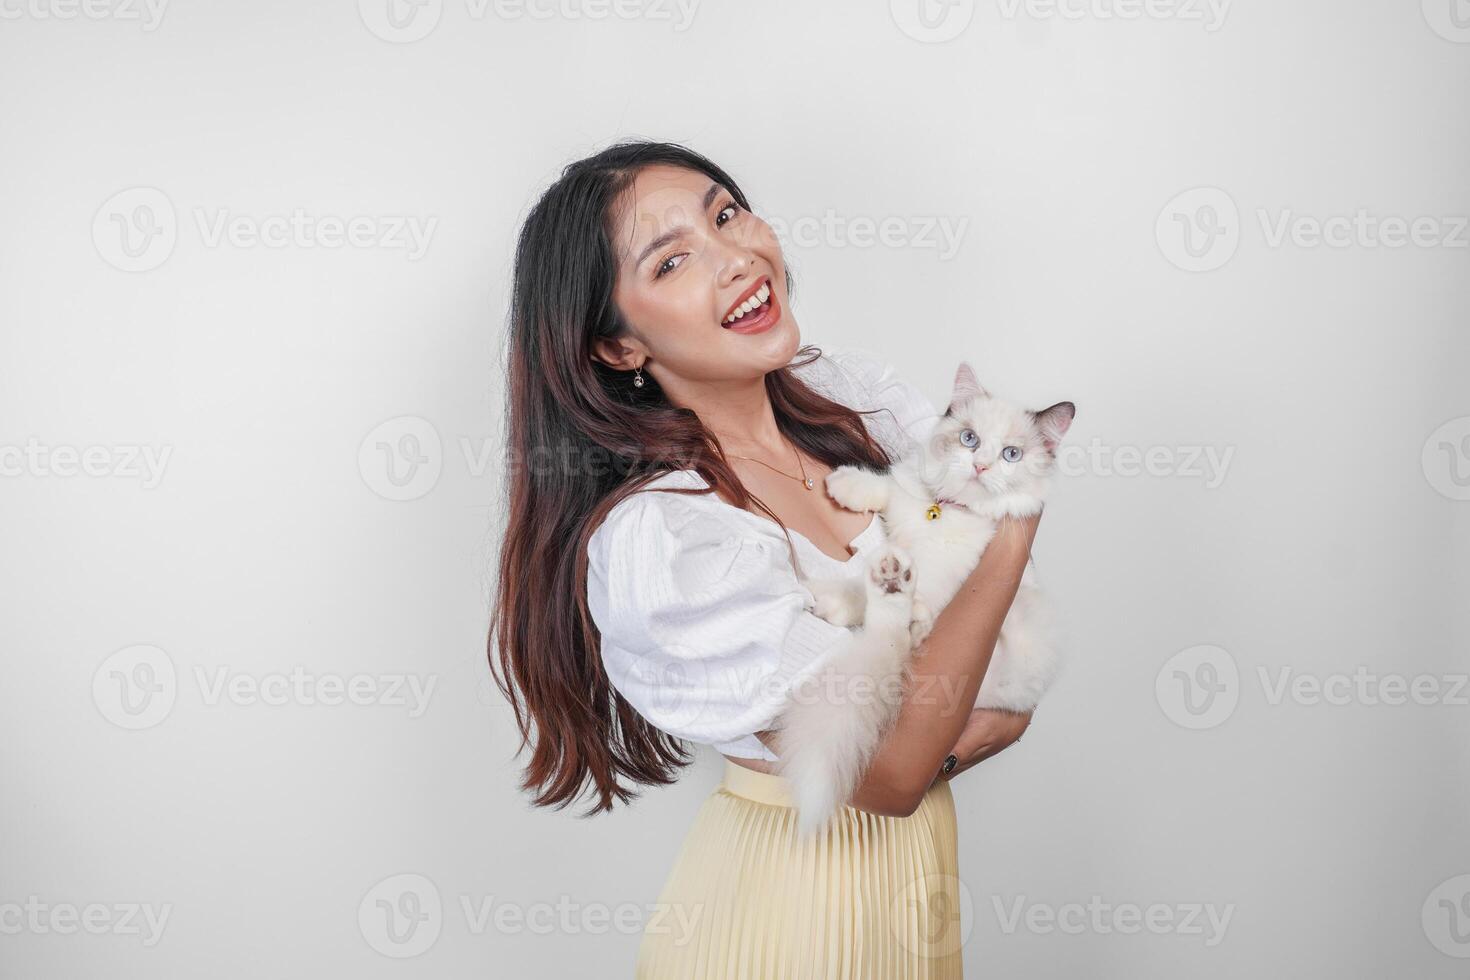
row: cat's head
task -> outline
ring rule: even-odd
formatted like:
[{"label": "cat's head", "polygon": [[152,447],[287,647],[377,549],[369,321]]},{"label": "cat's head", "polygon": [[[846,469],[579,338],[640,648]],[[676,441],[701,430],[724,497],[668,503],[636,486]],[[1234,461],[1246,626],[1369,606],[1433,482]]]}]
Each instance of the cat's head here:
[{"label": "cat's head", "polygon": [[978,382],[971,366],[962,362],[957,371],[949,407],[936,422],[922,452],[920,469],[926,483],[940,496],[977,506],[1009,495],[1043,496],[1055,466],[1057,446],[1075,417],[1075,405],[1064,401],[1033,413],[991,396]]}]

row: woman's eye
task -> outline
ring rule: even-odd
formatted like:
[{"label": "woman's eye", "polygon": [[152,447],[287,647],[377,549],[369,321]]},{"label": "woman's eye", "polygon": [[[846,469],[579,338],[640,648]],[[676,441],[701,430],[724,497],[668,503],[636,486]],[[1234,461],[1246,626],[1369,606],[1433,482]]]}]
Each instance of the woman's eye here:
[{"label": "woman's eye", "polygon": [[[716,219],[717,227],[720,227],[726,222],[733,219],[740,210],[739,206],[733,202],[728,202],[724,208],[719,212]],[[730,218],[720,219],[728,213]]]},{"label": "woman's eye", "polygon": [[969,448],[973,448],[979,444],[979,440],[978,436],[973,430],[965,429],[960,434],[960,440],[963,446]]},{"label": "woman's eye", "polygon": [[1008,446],[1003,449],[1001,456],[1005,461],[1013,463],[1019,461],[1023,455],[1023,451],[1018,447],[1012,446]]},{"label": "woman's eye", "polygon": [[667,257],[661,262],[656,271],[655,278],[659,278],[677,267],[676,259],[682,259],[686,253],[677,253]]}]

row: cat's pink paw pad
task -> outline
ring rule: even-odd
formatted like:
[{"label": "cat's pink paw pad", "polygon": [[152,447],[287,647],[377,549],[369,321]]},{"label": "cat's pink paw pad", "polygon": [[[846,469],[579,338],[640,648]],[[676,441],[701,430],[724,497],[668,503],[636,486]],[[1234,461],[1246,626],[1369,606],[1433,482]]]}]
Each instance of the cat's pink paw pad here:
[{"label": "cat's pink paw pad", "polygon": [[912,563],[907,554],[900,549],[889,547],[878,554],[870,565],[869,572],[873,585],[882,593],[889,594],[904,592],[911,593],[914,586]]}]

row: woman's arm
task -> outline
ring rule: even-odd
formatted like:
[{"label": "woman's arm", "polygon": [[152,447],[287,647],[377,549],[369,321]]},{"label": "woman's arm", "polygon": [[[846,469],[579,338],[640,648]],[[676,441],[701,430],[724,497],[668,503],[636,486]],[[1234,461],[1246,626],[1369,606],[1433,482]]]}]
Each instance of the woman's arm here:
[{"label": "woman's arm", "polygon": [[938,614],[932,631],[912,655],[912,681],[894,726],[872,760],[866,775],[850,802],[854,807],[882,815],[910,816],[934,781],[946,756],[955,750],[971,721],[972,710],[1004,621],[1018,589],[1041,517],[1003,520],[978,563],[949,604]]}]

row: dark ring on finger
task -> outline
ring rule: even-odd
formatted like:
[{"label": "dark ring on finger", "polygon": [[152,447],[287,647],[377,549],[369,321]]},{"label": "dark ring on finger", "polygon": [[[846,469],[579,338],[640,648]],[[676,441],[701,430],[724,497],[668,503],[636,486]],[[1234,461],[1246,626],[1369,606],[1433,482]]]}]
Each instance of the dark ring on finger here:
[{"label": "dark ring on finger", "polygon": [[945,759],[943,765],[943,772],[947,774],[953,771],[958,762],[957,756],[954,754],[949,754]]}]

